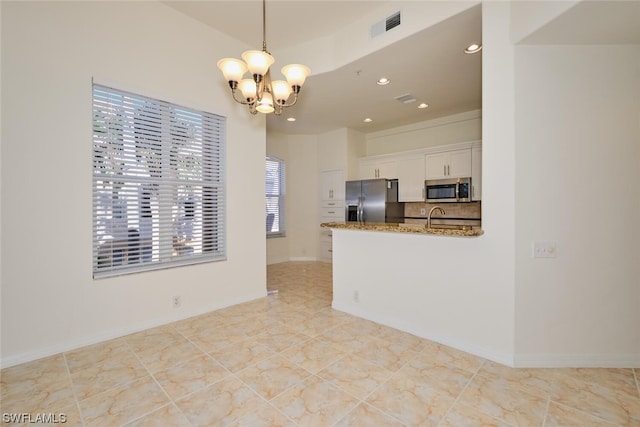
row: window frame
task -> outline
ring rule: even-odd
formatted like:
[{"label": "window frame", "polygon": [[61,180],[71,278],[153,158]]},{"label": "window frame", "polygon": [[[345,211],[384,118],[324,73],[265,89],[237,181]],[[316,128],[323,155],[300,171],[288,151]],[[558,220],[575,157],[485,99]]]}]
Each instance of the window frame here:
[{"label": "window frame", "polygon": [[94,279],[202,263],[226,260],[226,117],[110,87],[92,82],[92,221],[93,231],[92,270]]},{"label": "window frame", "polygon": [[[267,155],[265,163],[265,210],[266,218],[265,229],[267,238],[286,237],[286,217],[285,213],[286,203],[286,165],[285,161],[275,156]],[[277,191],[271,192],[268,191],[269,183],[269,162],[274,163],[278,165],[275,179],[277,180]],[[277,198],[277,210],[273,222],[275,226],[277,218],[278,229],[275,231],[267,230],[270,222],[269,215],[273,213],[269,207],[269,199]]]}]

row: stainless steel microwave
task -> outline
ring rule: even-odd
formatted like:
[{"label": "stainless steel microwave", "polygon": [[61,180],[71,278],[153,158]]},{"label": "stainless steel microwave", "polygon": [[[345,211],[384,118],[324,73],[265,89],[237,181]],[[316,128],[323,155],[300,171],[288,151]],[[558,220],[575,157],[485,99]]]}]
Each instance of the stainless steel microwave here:
[{"label": "stainless steel microwave", "polygon": [[471,194],[472,190],[471,185],[471,177],[466,178],[425,180],[425,188],[426,202],[472,202]]}]

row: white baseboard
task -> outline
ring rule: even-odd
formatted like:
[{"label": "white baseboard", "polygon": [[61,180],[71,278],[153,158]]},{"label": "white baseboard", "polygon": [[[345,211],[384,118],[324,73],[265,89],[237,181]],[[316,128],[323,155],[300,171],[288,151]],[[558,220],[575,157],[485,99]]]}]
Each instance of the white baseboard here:
[{"label": "white baseboard", "polygon": [[516,354],[514,358],[514,367],[525,368],[549,368],[572,367],[597,368],[640,368],[640,354]]},{"label": "white baseboard", "polygon": [[299,262],[320,261],[320,259],[316,257],[290,257],[286,258],[282,258],[269,260],[266,265],[270,265],[277,264],[287,262]]},{"label": "white baseboard", "polygon": [[315,257],[291,257],[290,256],[289,261],[295,262],[299,262],[301,261],[304,262],[315,261],[319,260]]},{"label": "white baseboard", "polygon": [[208,305],[189,312],[182,312],[179,317],[168,319],[155,319],[141,322],[122,328],[118,328],[110,331],[89,336],[54,345],[49,347],[41,348],[19,354],[1,358],[0,361],[0,368],[5,368],[66,352],[90,345],[95,344],[124,336],[192,317],[235,305],[247,302],[267,296],[266,291],[237,299],[230,299],[217,304]]}]

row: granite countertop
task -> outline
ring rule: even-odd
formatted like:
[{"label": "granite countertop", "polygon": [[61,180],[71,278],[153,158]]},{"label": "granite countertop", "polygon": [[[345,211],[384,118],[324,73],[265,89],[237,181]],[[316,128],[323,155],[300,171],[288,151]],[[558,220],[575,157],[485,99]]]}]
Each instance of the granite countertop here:
[{"label": "granite countertop", "polygon": [[427,229],[426,225],[418,224],[379,223],[369,223],[365,224],[332,222],[330,223],[322,223],[320,227],[338,229],[359,230],[389,232],[417,234],[439,235],[448,236],[471,237],[482,235],[483,231],[479,227],[463,226],[444,226],[440,225]]}]

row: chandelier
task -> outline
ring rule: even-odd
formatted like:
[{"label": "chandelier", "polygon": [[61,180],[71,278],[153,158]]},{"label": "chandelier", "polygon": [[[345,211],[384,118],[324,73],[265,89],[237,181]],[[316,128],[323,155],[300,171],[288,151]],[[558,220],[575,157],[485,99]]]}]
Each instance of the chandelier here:
[{"label": "chandelier", "polygon": [[[310,72],[309,68],[300,64],[290,64],[285,66],[280,70],[287,80],[271,80],[270,67],[275,61],[267,50],[266,37],[266,0],[263,0],[263,43],[261,51],[255,50],[247,50],[241,55],[244,61],[233,58],[224,58],[218,61],[217,66],[222,72],[231,89],[233,98],[236,102],[247,105],[252,115],[258,112],[266,114],[273,113],[280,115],[284,108],[293,106],[297,101],[300,90]],[[238,88],[242,95],[241,99],[236,98]],[[288,104],[286,103],[293,92],[293,101]],[[242,79],[248,70],[250,78]]]}]

